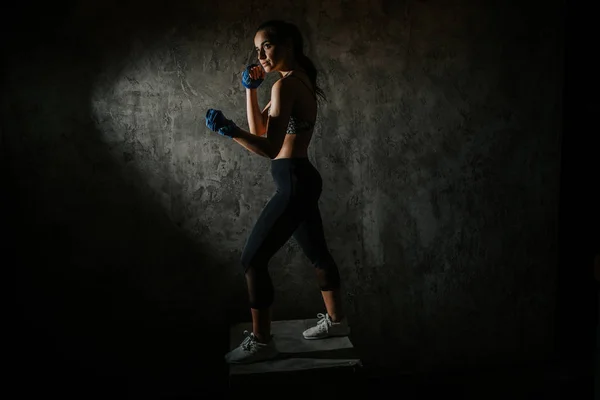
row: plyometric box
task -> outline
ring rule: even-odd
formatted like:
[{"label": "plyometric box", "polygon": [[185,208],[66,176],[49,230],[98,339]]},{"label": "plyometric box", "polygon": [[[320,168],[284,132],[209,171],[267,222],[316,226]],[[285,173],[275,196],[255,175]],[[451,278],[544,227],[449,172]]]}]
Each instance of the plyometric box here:
[{"label": "plyometric box", "polygon": [[[271,332],[276,346],[280,353],[278,358],[271,360],[249,364],[230,364],[229,369],[229,385],[231,389],[260,385],[272,386],[282,384],[288,386],[316,386],[342,384],[350,382],[358,377],[362,364],[349,337],[337,337],[315,340],[305,340],[301,333],[308,328],[316,325],[317,319],[295,320],[273,321],[271,327]],[[230,332],[230,349],[237,347],[243,341],[243,330],[253,331],[250,322],[232,326]]]}]

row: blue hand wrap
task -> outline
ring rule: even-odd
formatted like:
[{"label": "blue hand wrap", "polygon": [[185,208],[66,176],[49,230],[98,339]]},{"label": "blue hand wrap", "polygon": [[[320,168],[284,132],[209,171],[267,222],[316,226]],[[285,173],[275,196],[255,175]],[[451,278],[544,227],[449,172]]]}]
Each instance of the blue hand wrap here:
[{"label": "blue hand wrap", "polygon": [[213,131],[218,133],[224,136],[231,138],[235,137],[235,130],[237,127],[237,125],[223,115],[222,111],[213,109],[208,109],[205,119],[207,127]]},{"label": "blue hand wrap", "polygon": [[259,64],[251,64],[247,66],[242,75],[242,85],[248,89],[255,89],[259,87],[260,85],[264,80],[265,79],[252,79],[250,76],[249,71],[252,67],[259,66]]}]

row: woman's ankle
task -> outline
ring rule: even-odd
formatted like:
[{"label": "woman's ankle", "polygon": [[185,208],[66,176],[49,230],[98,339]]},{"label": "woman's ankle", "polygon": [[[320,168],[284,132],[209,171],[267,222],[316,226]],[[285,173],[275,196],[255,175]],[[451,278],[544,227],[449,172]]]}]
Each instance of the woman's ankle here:
[{"label": "woman's ankle", "polygon": [[272,339],[272,335],[266,335],[258,334],[254,333],[255,339],[260,343],[264,344],[268,344]]},{"label": "woman's ankle", "polygon": [[346,316],[338,314],[334,316],[329,315],[332,322],[337,323],[342,322],[345,317]]}]

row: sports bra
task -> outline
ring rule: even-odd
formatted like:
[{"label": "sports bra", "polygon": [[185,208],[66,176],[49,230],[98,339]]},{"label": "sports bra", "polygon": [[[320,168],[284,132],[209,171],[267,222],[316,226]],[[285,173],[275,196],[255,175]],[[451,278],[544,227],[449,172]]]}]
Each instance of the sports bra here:
[{"label": "sports bra", "polygon": [[[288,126],[286,130],[286,134],[295,134],[299,131],[307,130],[311,130],[315,127],[315,122],[308,120],[303,119],[290,115]],[[308,89],[312,92],[312,90],[302,79],[298,78]],[[270,116],[270,105],[268,111]],[[290,77],[294,77],[294,75],[289,75]],[[314,97],[314,92],[313,95]]]}]

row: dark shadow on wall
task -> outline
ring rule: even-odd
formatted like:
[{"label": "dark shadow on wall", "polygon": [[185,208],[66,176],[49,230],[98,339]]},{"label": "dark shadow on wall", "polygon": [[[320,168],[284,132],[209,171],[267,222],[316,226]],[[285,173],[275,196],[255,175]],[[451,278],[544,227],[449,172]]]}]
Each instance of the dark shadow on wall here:
[{"label": "dark shadow on wall", "polygon": [[[11,12],[2,44],[7,63],[4,71],[1,137],[3,234],[8,239],[2,267],[14,278],[14,297],[10,307],[11,355],[4,360],[12,373],[9,379],[21,393],[102,394],[197,394],[223,387],[226,368],[222,357],[228,346],[226,315],[222,303],[228,279],[221,265],[229,263],[194,241],[190,234],[177,227],[154,197],[140,173],[134,172],[124,176],[123,167],[112,158],[91,118],[90,99],[93,81],[107,56],[116,63],[126,54],[129,40],[137,35],[158,35],[176,25],[190,24],[193,15],[172,5],[142,2],[124,4],[116,1],[87,5],[88,11],[72,2],[34,5],[21,3]],[[75,9],[82,20],[74,21]]]},{"label": "dark shadow on wall", "polygon": [[561,139],[561,160],[559,226],[559,262],[557,286],[556,327],[556,349],[565,366],[565,374],[574,378],[580,390],[568,398],[600,398],[600,388],[597,383],[600,376],[600,359],[598,350],[600,345],[600,287],[594,276],[594,259],[600,251],[600,210],[597,193],[598,169],[597,111],[600,105],[597,93],[600,89],[600,79],[597,73],[597,65],[589,62],[589,49],[594,48],[596,15],[587,3],[569,4],[566,9],[565,64],[565,83],[563,89],[563,129]]}]

